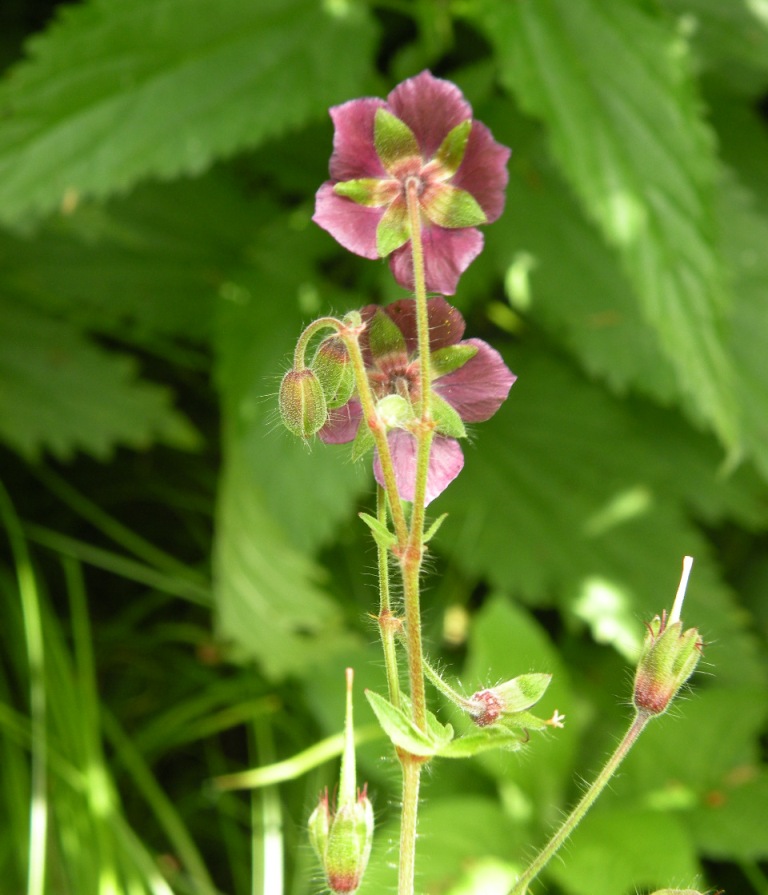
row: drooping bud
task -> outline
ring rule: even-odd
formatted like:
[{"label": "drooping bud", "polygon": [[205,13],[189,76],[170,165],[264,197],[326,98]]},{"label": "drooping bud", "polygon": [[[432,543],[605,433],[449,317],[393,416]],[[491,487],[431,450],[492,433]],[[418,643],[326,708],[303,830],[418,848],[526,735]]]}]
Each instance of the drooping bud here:
[{"label": "drooping bud", "polygon": [[484,727],[495,723],[498,719],[503,717],[508,720],[513,720],[515,715],[525,714],[526,726],[531,716],[525,711],[540,701],[551,681],[551,674],[533,673],[518,676],[495,687],[476,692],[469,700],[475,707],[470,713],[472,720],[479,726]]},{"label": "drooping bud", "polygon": [[656,616],[648,626],[648,630],[638,663],[634,685],[633,700],[637,711],[657,716],[665,711],[677,693],[694,671],[700,659],[703,646],[703,641],[696,628],[684,629],[679,616],[693,559],[685,556],[683,573],[672,612],[668,619],[665,611],[661,616]]},{"label": "drooping bud", "polygon": [[322,386],[317,376],[313,370],[305,368],[300,370],[292,369],[285,374],[281,383],[279,393],[279,409],[282,420],[287,429],[293,434],[303,438],[309,438],[318,432],[327,420],[327,405]]},{"label": "drooping bud", "polygon": [[311,843],[323,867],[328,887],[334,895],[343,895],[355,892],[360,885],[369,857],[372,843],[374,824],[373,810],[365,785],[361,791],[356,790],[354,740],[354,729],[352,719],[352,669],[346,669],[347,691],[344,750],[342,756],[338,801],[337,807],[329,806],[327,790],[321,797],[309,820],[309,834]]},{"label": "drooping bud", "polygon": [[332,409],[340,407],[347,403],[353,393],[355,384],[353,367],[349,355],[342,339],[335,334],[324,339],[319,345],[311,366],[320,382],[328,408]]}]

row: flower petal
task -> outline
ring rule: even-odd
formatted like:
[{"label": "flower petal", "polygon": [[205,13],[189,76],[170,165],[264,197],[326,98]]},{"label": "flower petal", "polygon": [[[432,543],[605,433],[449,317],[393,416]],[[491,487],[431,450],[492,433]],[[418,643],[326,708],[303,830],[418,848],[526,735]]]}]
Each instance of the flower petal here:
[{"label": "flower petal", "polygon": [[506,398],[516,377],[508,368],[500,354],[481,339],[468,339],[460,344],[476,346],[478,351],[466,364],[433,382],[433,389],[458,411],[464,422],[482,422],[493,416]]},{"label": "flower petal", "polygon": [[[433,440],[430,453],[425,500],[425,506],[434,500],[458,475],[463,467],[464,460],[460,445],[455,439],[437,436]],[[388,440],[395,470],[395,476],[398,492],[401,498],[412,502],[414,497],[416,466],[416,438],[410,433],[401,429],[395,429],[389,433]],[[374,456],[374,475],[379,484],[384,485],[383,474],[377,451]]]},{"label": "flower petal", "polygon": [[351,399],[348,403],[339,408],[331,409],[328,413],[327,421],[317,434],[321,441],[330,444],[340,444],[350,442],[354,440],[362,418],[362,411],[360,403],[355,399]]},{"label": "flower petal", "polygon": [[[465,322],[460,312],[440,296],[428,300],[427,305],[428,322],[430,335],[430,349],[434,351],[458,343],[464,334]],[[402,299],[385,306],[383,310],[395,322],[405,338],[407,352],[409,356],[415,355],[418,349],[416,310],[416,303],[414,299]]]},{"label": "flower petal", "polygon": [[385,103],[377,98],[364,98],[350,101],[330,109],[330,115],[334,124],[333,151],[330,162],[330,175],[334,181],[345,181],[354,179],[387,176],[374,147],[374,122],[377,109],[384,107]]},{"label": "flower petal", "polygon": [[387,99],[391,111],[412,128],[422,150],[422,156],[426,161],[434,156],[451,130],[465,120],[472,118],[472,109],[458,88],[450,82],[435,77],[427,70],[403,82],[393,89]]},{"label": "flower petal", "polygon": [[505,201],[505,191],[508,180],[507,163],[511,154],[509,149],[495,141],[489,129],[480,122],[474,121],[463,160],[461,165],[451,181],[453,185],[470,193],[477,201],[485,213],[488,222],[493,222],[498,218],[503,210]]},{"label": "flower petal", "polygon": [[[450,230],[435,226],[422,229],[422,239],[424,251],[426,287],[428,291],[451,295],[455,293],[459,277],[481,251],[483,246],[483,238],[480,232],[473,228]],[[410,243],[390,255],[390,266],[397,282],[406,289],[414,290],[412,253]]]},{"label": "flower petal", "polygon": [[312,220],[328,232],[346,249],[369,259],[379,259],[377,247],[377,227],[384,209],[360,205],[348,198],[338,195],[335,191],[333,182],[327,181],[317,190],[315,210]]}]

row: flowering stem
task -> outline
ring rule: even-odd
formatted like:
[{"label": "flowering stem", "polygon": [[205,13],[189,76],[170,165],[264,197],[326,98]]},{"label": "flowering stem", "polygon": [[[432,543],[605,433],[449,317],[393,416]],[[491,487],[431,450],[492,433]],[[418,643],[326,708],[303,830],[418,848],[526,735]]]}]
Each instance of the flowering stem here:
[{"label": "flowering stem", "polygon": [[578,803],[534,860],[517,880],[509,895],[525,895],[529,886],[571,834],[604,789],[653,715],[638,711],[632,723],[616,749]]},{"label": "flowering stem", "polygon": [[[417,443],[417,461],[411,519],[406,549],[400,555],[404,592],[407,655],[413,723],[426,730],[426,705],[420,607],[420,578],[423,554],[426,491],[429,458],[434,429],[431,413],[431,369],[427,301],[417,179],[412,179],[407,182],[406,194],[409,218],[414,277],[420,380],[418,423],[413,433]],[[419,790],[422,759],[402,752],[400,758],[403,771],[403,786],[399,873],[399,895],[413,895]]]},{"label": "flowering stem", "polygon": [[308,326],[304,330],[298,340],[294,352],[294,369],[300,371],[305,368],[305,355],[308,345],[314,336],[323,329],[334,329],[341,334],[345,326],[334,317],[327,316],[316,319]]},{"label": "flowering stem", "polygon": [[353,366],[357,390],[365,420],[373,438],[379,455],[395,532],[400,550],[404,550],[408,541],[408,528],[397,488],[393,462],[386,433],[378,418],[374,398],[369,385],[364,361],[357,334],[343,328],[339,333],[346,346]]},{"label": "flowering stem", "polygon": [[[387,678],[389,700],[397,709],[400,704],[400,692],[395,637],[397,628],[401,626],[399,620],[393,615],[391,607],[388,558],[386,548],[377,542],[378,573],[380,601],[378,621],[384,656],[385,669]],[[387,503],[385,490],[378,484],[377,489],[377,518],[383,525],[387,525]]]}]

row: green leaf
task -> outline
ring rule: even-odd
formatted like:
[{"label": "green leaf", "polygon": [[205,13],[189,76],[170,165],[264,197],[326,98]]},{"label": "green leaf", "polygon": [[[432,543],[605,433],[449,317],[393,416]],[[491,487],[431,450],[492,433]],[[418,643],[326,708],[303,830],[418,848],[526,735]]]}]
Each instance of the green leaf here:
[{"label": "green leaf", "polygon": [[379,722],[387,735],[395,746],[417,756],[430,757],[436,754],[443,744],[449,741],[452,735],[452,730],[449,725],[442,729],[443,733],[440,739],[435,739],[432,735],[432,729],[428,734],[418,728],[411,720],[402,709],[395,708],[389,701],[372,691],[366,690],[365,694]]},{"label": "green leaf", "polygon": [[700,870],[692,843],[686,833],[682,819],[669,812],[655,812],[628,806],[608,808],[602,801],[600,807],[586,816],[569,840],[568,862],[551,861],[546,873],[570,895],[610,895],[664,885],[671,880],[694,880],[700,877]]},{"label": "green leaf", "polygon": [[443,513],[429,525],[424,535],[423,543],[428,543],[435,535],[439,530],[448,515],[447,513]]},{"label": "green leaf", "polygon": [[221,0],[213,7],[205,0],[135,0],[125,4],[96,0],[64,9],[46,33],[29,43],[29,57],[0,87],[0,219],[10,223],[76,203],[83,195],[106,196],[149,176],[168,178],[205,169],[214,159],[250,147],[326,113],[327,107],[359,90],[371,54],[375,30],[365,9],[351,4],[339,10],[312,0]]},{"label": "green leaf", "polygon": [[[469,454],[463,473],[441,497],[445,510],[470,522],[457,533],[454,527],[444,527],[438,538],[462,570],[538,604],[549,591],[559,594],[564,610],[594,620],[593,635],[613,645],[628,658],[636,654],[643,632],[640,618],[650,619],[670,602],[678,581],[681,558],[685,553],[697,557],[693,580],[700,596],[689,590],[688,613],[696,600],[696,616],[685,619],[702,629],[719,631],[707,658],[718,666],[718,676],[731,681],[744,675],[747,664],[757,679],[763,675],[752,638],[736,611],[733,596],[713,572],[708,545],[686,514],[691,506],[703,519],[745,513],[755,521],[766,518],[756,499],[767,489],[747,467],[725,479],[721,473],[721,457],[717,443],[685,426],[678,417],[637,400],[615,401],[574,371],[531,347],[531,356],[518,349],[513,366],[520,377],[504,407],[483,426],[476,453]],[[600,628],[602,619],[622,622]]]},{"label": "green leaf", "polygon": [[28,459],[37,459],[44,450],[62,459],[69,459],[79,450],[105,460],[119,444],[144,450],[156,442],[162,442],[178,448],[193,449],[199,445],[199,436],[183,415],[173,409],[169,390],[139,379],[136,361],[127,355],[108,352],[97,346],[77,326],[0,295],[0,438]]},{"label": "green leaf", "polygon": [[374,122],[374,143],[376,151],[385,169],[389,172],[393,165],[411,157],[420,157],[420,151],[418,143],[414,134],[407,124],[382,107],[376,110]]},{"label": "green leaf", "polygon": [[375,541],[383,550],[387,550],[396,543],[396,537],[381,521],[367,513],[361,512],[358,515],[371,531]]},{"label": "green leaf", "polygon": [[478,3],[477,21],[496,48],[505,84],[518,96],[525,109],[547,123],[554,155],[589,213],[619,253],[648,321],[653,325],[683,389],[693,397],[701,417],[707,419],[731,449],[738,443],[738,424],[733,397],[733,372],[724,343],[725,275],[716,250],[713,210],[718,172],[712,138],[702,120],[681,38],[662,21],[651,17],[642,3],[603,4],[596,0],[575,5],[565,0],[523,0],[512,4]]},{"label": "green leaf", "polygon": [[437,755],[446,758],[467,758],[494,749],[502,749],[508,751],[517,751],[522,747],[527,737],[519,731],[512,731],[500,726],[492,725],[464,735],[449,742],[438,750]]}]

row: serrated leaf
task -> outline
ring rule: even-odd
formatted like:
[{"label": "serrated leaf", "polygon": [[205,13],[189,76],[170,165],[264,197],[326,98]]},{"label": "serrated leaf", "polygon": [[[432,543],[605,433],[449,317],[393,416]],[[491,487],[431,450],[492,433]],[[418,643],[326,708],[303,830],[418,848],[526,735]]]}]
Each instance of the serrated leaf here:
[{"label": "serrated leaf", "polygon": [[414,755],[427,758],[435,755],[442,744],[417,727],[405,713],[402,709],[397,709],[387,700],[375,692],[367,690],[365,694],[382,728],[395,746]]},{"label": "serrated leaf", "polygon": [[221,0],[213,6],[205,0],[135,0],[127,4],[96,0],[64,9],[46,33],[29,43],[29,57],[0,87],[0,106],[5,110],[0,126],[0,219],[11,223],[77,202],[82,195],[106,196],[149,176],[171,177],[204,170],[214,159],[260,143],[290,128],[325,115],[328,105],[346,98],[366,72],[375,31],[365,9],[350,5],[342,13],[314,0]]},{"label": "serrated leaf", "polygon": [[0,435],[10,446],[29,459],[35,459],[45,450],[62,459],[68,459],[79,450],[105,460],[119,444],[143,450],[157,441],[180,448],[191,449],[198,445],[200,438],[185,417],[173,408],[169,390],[139,379],[136,361],[127,355],[108,352],[97,346],[77,326],[11,299],[0,297]]},{"label": "serrated leaf", "polygon": [[738,443],[738,417],[733,398],[733,372],[724,343],[725,274],[717,253],[712,223],[717,173],[713,141],[699,114],[688,62],[678,37],[637,2],[605,5],[596,0],[575,5],[565,0],[523,0],[512,4],[479,3],[476,19],[498,51],[504,82],[519,97],[525,109],[547,122],[553,151],[587,209],[619,253],[646,315],[654,327],[684,391],[693,396],[701,416],[709,421],[730,449]]},{"label": "serrated leaf", "polygon": [[[713,571],[706,542],[686,514],[691,505],[707,518],[732,512],[765,517],[755,498],[766,491],[752,470],[744,469],[725,480],[720,473],[721,457],[716,443],[686,427],[678,417],[639,401],[618,402],[552,358],[518,352],[512,365],[520,376],[505,405],[483,428],[476,454],[469,454],[464,471],[441,498],[448,513],[462,520],[459,540],[456,525],[444,527],[438,539],[461,569],[537,603],[554,588],[568,614],[593,604],[594,635],[632,656],[643,634],[640,619],[654,617],[674,594],[682,555],[697,556],[694,582],[698,588],[695,623],[701,629],[719,631],[708,656],[724,680],[743,679],[748,666],[750,680],[763,679],[762,663],[758,660],[753,639],[735,612],[732,595]],[[609,617],[622,623],[601,631],[598,621]]]}]

